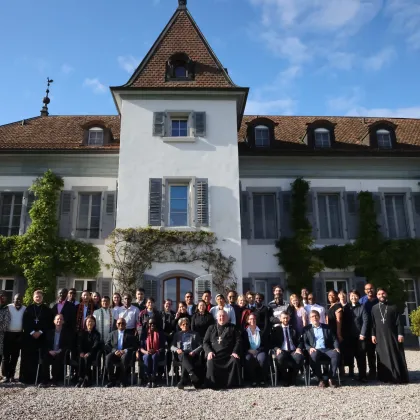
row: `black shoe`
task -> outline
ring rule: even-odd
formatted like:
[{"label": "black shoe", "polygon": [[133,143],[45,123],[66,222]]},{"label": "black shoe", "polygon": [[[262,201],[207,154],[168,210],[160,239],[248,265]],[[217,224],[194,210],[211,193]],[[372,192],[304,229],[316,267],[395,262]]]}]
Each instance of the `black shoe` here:
[{"label": "black shoe", "polygon": [[151,384],[152,389],[153,388],[156,388],[157,387],[156,382],[153,381]]},{"label": "black shoe", "polygon": [[180,390],[184,390],[184,384],[181,380],[179,383],[178,381],[177,388]]},{"label": "black shoe", "polygon": [[254,381],[251,385],[251,387],[255,388],[257,385],[256,381],[255,383]]},{"label": "black shoe", "polygon": [[119,388],[125,388],[126,386],[127,385],[123,382],[121,382],[119,386],[121,387]]},{"label": "black shoe", "polygon": [[57,387],[58,386],[58,382],[56,381],[52,381],[51,385],[49,386],[53,387]]},{"label": "black shoe", "polygon": [[329,379],[329,386],[332,388],[337,388],[338,386],[334,379]]},{"label": "black shoe", "polygon": [[359,376],[358,381],[363,383],[367,383],[368,381],[366,377],[360,377]]},{"label": "black shoe", "polygon": [[86,379],[84,379],[81,385],[81,388],[88,388],[90,386],[90,382]]},{"label": "black shoe", "polygon": [[48,386],[48,384],[44,382],[43,382],[39,384],[38,387],[39,388],[47,388]]},{"label": "black shoe", "polygon": [[79,379],[76,385],[75,386],[76,388],[80,388],[81,387],[83,383],[83,379]]},{"label": "black shoe", "polygon": [[369,371],[368,375],[368,379],[371,380],[376,380],[376,376],[377,376],[376,372],[370,371]]},{"label": "black shoe", "polygon": [[115,386],[115,383],[113,382],[109,382],[104,386],[107,388],[111,388]]},{"label": "black shoe", "polygon": [[146,388],[152,388],[152,382],[148,382],[146,386],[148,387]]}]

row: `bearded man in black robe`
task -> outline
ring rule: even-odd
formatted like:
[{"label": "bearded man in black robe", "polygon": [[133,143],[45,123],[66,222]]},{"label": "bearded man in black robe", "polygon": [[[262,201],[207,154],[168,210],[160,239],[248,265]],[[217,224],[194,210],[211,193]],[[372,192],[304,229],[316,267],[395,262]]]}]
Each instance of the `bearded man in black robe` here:
[{"label": "bearded man in black robe", "polygon": [[239,357],[241,350],[241,335],[234,325],[228,322],[228,316],[225,311],[221,310],[217,313],[217,324],[210,326],[206,332],[203,344],[207,362],[207,373],[206,378],[207,386],[213,389],[229,388],[241,385],[241,381]]},{"label": "bearded man in black robe", "polygon": [[372,309],[372,341],[376,346],[376,350],[378,358],[377,365],[377,376],[379,381],[391,383],[408,383],[408,372],[405,358],[403,345],[404,339],[404,327],[401,321],[401,315],[398,310],[396,305],[390,304],[387,299],[387,292],[383,289],[379,288],[377,291],[377,297],[379,301]]}]

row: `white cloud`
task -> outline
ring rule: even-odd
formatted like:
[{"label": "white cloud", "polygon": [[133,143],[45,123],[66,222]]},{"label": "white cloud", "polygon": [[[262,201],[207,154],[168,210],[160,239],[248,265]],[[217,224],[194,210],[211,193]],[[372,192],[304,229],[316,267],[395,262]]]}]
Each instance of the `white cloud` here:
[{"label": "white cloud", "polygon": [[356,108],[361,101],[363,100],[364,94],[360,87],[353,87],[349,94],[330,98],[327,101],[327,106],[331,114],[336,115],[341,115],[347,111],[352,108]]},{"label": "white cloud", "polygon": [[268,31],[261,34],[262,39],[266,42],[269,49],[276,55],[280,57],[288,59],[290,62],[297,63],[305,61],[310,58],[310,53],[305,45],[301,42],[299,38],[295,37],[282,37],[274,31]]},{"label": "white cloud", "polygon": [[130,54],[129,56],[119,56],[117,60],[121,68],[123,69],[127,72],[131,74],[132,74],[137,67],[140,61]]},{"label": "white cloud", "polygon": [[279,115],[277,114],[286,115],[292,115],[296,108],[297,103],[294,99],[287,98],[281,99],[268,101],[264,100],[248,100],[246,108],[245,113],[249,115]]},{"label": "white cloud", "polygon": [[355,62],[356,56],[355,54],[343,52],[341,51],[337,51],[329,54],[328,54],[327,58],[330,65],[332,67],[343,70],[351,70],[353,67]]},{"label": "white cloud", "polygon": [[87,77],[84,81],[84,86],[91,88],[94,93],[98,94],[105,93],[107,90],[106,86],[101,83],[97,78],[92,79],[88,78]]},{"label": "white cloud", "polygon": [[392,61],[396,56],[396,50],[392,47],[385,47],[380,51],[376,54],[370,57],[365,60],[365,65],[366,69],[371,70],[377,71],[382,69],[382,67]]},{"label": "white cloud", "polygon": [[73,72],[74,70],[74,68],[69,65],[65,63],[61,66],[61,72],[68,75],[69,74]]}]

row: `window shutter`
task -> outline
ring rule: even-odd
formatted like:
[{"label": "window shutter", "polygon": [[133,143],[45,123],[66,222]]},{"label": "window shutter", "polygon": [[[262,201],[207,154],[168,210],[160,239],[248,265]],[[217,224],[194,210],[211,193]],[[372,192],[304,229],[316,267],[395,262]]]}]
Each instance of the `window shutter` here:
[{"label": "window shutter", "polygon": [[415,237],[419,238],[420,236],[420,192],[416,192],[411,194],[412,198],[413,216],[415,235]]},{"label": "window shutter", "polygon": [[250,211],[250,201],[251,197],[250,192],[246,191],[242,191],[241,194],[241,235],[242,239],[250,239],[251,237]]},{"label": "window shutter", "polygon": [[197,179],[196,182],[196,226],[203,226],[205,227],[209,226],[209,198],[208,179]]},{"label": "window shutter", "polygon": [[206,113],[204,112],[197,112],[193,115],[195,115],[195,136],[198,137],[205,137],[206,135]]},{"label": "window shutter", "polygon": [[322,278],[316,278],[315,281],[315,291],[316,303],[317,303],[322,306],[323,305],[325,305],[325,294],[324,292],[325,286],[324,282]]},{"label": "window shutter", "polygon": [[111,130],[108,128],[103,128],[103,145],[108,145],[111,141]]},{"label": "window shutter", "polygon": [[318,230],[316,216],[315,208],[317,204],[316,194],[313,192],[308,192],[307,199],[307,217],[309,222],[312,227],[312,235],[314,239],[318,239]]},{"label": "window shutter", "polygon": [[379,231],[386,237],[388,237],[387,231],[387,227],[385,218],[386,216],[384,211],[385,207],[385,205],[381,202],[385,199],[382,193],[373,193],[374,204],[375,206],[375,210],[377,217],[377,222],[379,226]]},{"label": "window shutter", "polygon": [[67,277],[57,277],[57,284],[56,282],[57,287],[57,291],[61,289],[68,288],[69,280]]},{"label": "window shutter", "polygon": [[149,278],[147,279],[143,279],[143,287],[145,290],[145,296],[146,298],[151,297],[153,297],[157,303],[158,298],[157,287],[158,284],[156,279]]},{"label": "window shutter", "polygon": [[149,226],[161,226],[162,224],[162,178],[150,178],[149,181]]},{"label": "window shutter", "polygon": [[280,213],[281,237],[291,237],[293,234],[293,229],[291,225],[291,215],[292,195],[291,191],[284,191],[280,193],[280,205],[279,209]]},{"label": "window shutter", "polygon": [[195,279],[194,284],[194,301],[197,302],[202,299],[202,296],[205,290],[210,290],[211,292],[212,297],[214,298],[214,292],[213,287],[212,276],[211,274],[207,274],[199,277]]},{"label": "window shutter", "polygon": [[59,232],[61,237],[72,237],[73,221],[73,213],[74,209],[75,193],[71,191],[61,191],[60,207],[60,211]]},{"label": "window shutter", "polygon": [[106,239],[112,233],[115,228],[115,205],[116,191],[111,191],[109,192],[105,192],[102,196],[102,217],[101,238]]},{"label": "window shutter", "polygon": [[347,235],[347,239],[356,239],[358,235],[359,227],[359,213],[358,192],[345,192],[345,205],[346,217]]},{"label": "window shutter", "polygon": [[249,291],[252,291],[252,278],[247,277],[249,278],[244,278],[242,279],[243,293],[244,294]]},{"label": "window shutter", "polygon": [[101,293],[102,297],[104,296],[108,296],[112,298],[111,296],[112,292],[112,278],[102,278],[101,285]]},{"label": "window shutter", "polygon": [[25,191],[23,195],[21,213],[19,235],[23,235],[26,231],[28,226],[26,225],[31,222],[29,215],[29,206],[28,208],[29,202],[28,204],[30,192],[29,191]]},{"label": "window shutter", "polygon": [[153,117],[153,136],[158,136],[162,137],[165,136],[165,113],[163,112],[154,112]]}]

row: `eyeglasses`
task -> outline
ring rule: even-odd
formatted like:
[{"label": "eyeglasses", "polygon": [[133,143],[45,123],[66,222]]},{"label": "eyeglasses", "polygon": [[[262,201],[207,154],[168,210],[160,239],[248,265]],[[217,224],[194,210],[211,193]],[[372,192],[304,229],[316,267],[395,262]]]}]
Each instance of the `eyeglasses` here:
[{"label": "eyeglasses", "polygon": [[374,290],[374,288],[366,288],[363,290],[367,291]]}]

